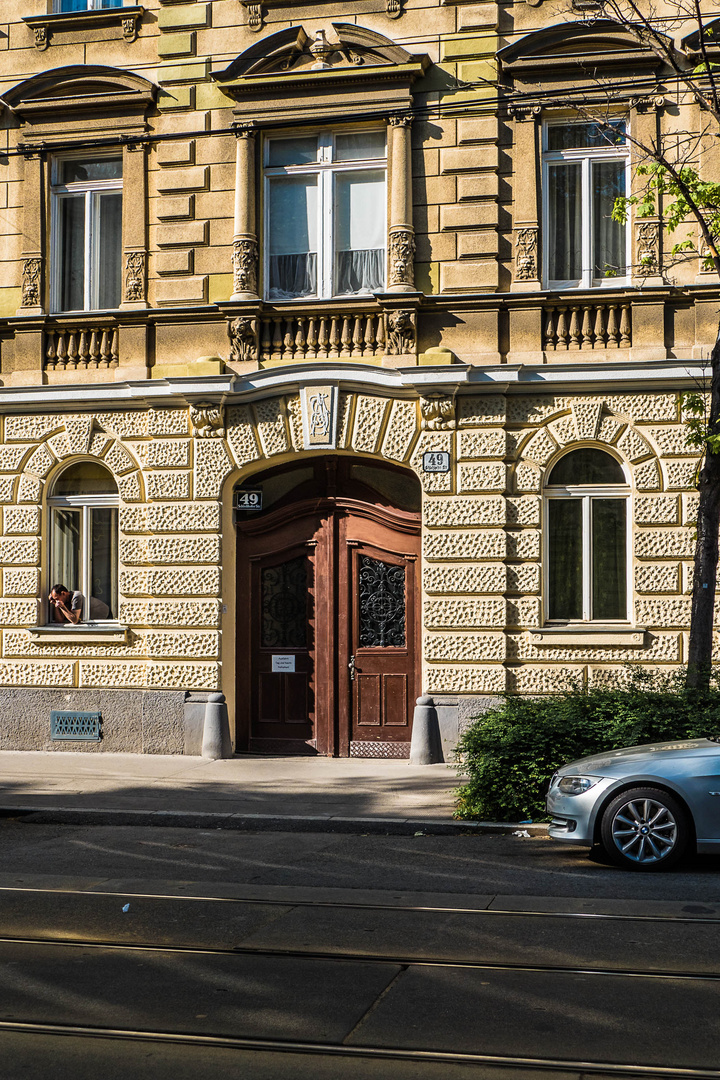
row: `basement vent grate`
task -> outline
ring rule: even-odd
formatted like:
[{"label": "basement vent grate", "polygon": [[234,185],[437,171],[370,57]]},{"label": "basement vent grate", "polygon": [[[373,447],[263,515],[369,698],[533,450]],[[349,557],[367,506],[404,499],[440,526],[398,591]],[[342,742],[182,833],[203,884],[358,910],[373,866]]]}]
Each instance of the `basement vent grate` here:
[{"label": "basement vent grate", "polygon": [[51,741],[63,740],[84,741],[101,741],[101,713],[97,712],[51,711]]}]

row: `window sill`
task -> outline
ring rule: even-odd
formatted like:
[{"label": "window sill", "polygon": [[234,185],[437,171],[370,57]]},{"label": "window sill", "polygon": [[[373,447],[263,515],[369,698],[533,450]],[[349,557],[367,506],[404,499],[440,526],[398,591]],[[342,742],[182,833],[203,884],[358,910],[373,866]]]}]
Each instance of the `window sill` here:
[{"label": "window sill", "polygon": [[41,625],[28,628],[31,638],[39,644],[54,644],[70,642],[76,644],[96,643],[117,644],[127,643],[128,635],[128,627],[114,622],[96,622],[77,625],[65,624]]},{"label": "window sill", "polygon": [[53,34],[57,31],[81,31],[101,26],[114,25],[121,25],[123,38],[129,42],[136,40],[140,21],[145,9],[140,4],[127,7],[95,9],[91,10],[50,14],[24,17],[23,21],[34,31],[35,45],[41,52],[49,47]]},{"label": "window sill", "polygon": [[578,623],[551,627],[551,626],[530,630],[530,639],[533,644],[541,646],[565,646],[572,648],[581,645],[615,645],[629,647],[633,646],[642,647],[645,642],[645,628],[623,625]]}]

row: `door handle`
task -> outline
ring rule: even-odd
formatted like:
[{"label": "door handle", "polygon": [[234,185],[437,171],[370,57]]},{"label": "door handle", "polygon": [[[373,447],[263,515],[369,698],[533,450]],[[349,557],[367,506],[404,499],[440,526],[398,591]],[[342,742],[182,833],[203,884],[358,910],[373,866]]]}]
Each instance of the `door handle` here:
[{"label": "door handle", "polygon": [[356,656],[352,655],[348,664],[348,667],[350,671],[350,681],[355,681],[355,674],[356,670],[355,665],[355,657]]}]

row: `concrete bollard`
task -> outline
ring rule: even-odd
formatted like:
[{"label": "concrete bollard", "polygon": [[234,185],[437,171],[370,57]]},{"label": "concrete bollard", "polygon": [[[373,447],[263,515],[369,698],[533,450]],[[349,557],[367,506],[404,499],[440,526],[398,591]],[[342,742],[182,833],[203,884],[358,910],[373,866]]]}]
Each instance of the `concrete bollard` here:
[{"label": "concrete bollard", "polygon": [[444,762],[437,713],[432,696],[424,695],[417,699],[413,720],[409,763],[415,765],[426,765]]},{"label": "concrete bollard", "polygon": [[205,707],[202,748],[202,757],[213,760],[230,758],[232,754],[227,708],[223,693],[214,693],[208,698]]}]

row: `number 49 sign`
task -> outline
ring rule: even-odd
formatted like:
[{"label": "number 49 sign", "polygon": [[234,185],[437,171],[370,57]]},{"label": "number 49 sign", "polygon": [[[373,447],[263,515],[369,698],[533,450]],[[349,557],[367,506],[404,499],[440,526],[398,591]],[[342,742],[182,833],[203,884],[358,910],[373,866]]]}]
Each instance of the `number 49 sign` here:
[{"label": "number 49 sign", "polygon": [[422,467],[424,472],[440,473],[446,473],[450,471],[450,456],[448,452],[427,452],[423,453],[422,462]]},{"label": "number 49 sign", "polygon": [[235,500],[234,504],[236,509],[244,510],[257,511],[262,510],[262,490],[240,490],[235,492]]}]

